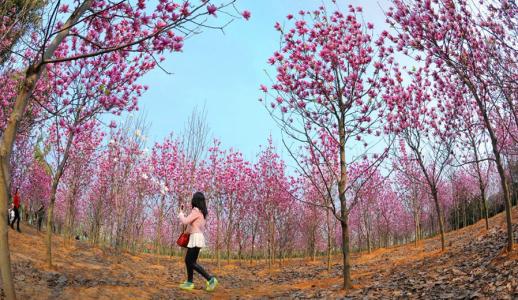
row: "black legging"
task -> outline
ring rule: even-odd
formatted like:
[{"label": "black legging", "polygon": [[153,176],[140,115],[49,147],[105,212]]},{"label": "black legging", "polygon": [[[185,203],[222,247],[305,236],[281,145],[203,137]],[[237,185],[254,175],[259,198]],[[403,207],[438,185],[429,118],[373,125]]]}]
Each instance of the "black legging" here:
[{"label": "black legging", "polygon": [[207,280],[210,280],[212,277],[196,262],[200,251],[200,247],[195,247],[191,248],[187,248],[187,252],[185,258],[185,262],[187,270],[188,278],[188,282],[193,282],[193,278],[194,270],[195,270]]},{"label": "black legging", "polygon": [[20,221],[19,209],[15,207],[13,208],[15,215],[15,216],[11,222],[10,225],[14,230],[13,224],[14,226],[15,220],[17,223],[17,228],[18,232],[20,229],[19,225]]},{"label": "black legging", "polygon": [[38,216],[37,219],[37,230],[40,231],[41,231],[43,219],[43,216]]}]

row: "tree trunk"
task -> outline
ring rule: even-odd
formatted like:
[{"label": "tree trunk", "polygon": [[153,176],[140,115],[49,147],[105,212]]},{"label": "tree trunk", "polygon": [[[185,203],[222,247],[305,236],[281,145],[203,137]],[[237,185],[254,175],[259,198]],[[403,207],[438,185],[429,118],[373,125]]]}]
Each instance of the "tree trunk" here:
[{"label": "tree trunk", "polygon": [[230,237],[228,237],[227,240],[226,255],[227,253],[227,264],[230,264],[231,257],[230,252]]},{"label": "tree trunk", "polygon": [[432,194],[435,204],[437,215],[440,233],[441,239],[441,247],[442,251],[445,251],[445,243],[444,226],[443,221],[442,214],[439,201],[438,198],[438,193],[435,187],[433,187],[432,190]]},{"label": "tree trunk", "polygon": [[51,196],[49,206],[47,213],[47,223],[46,242],[46,246],[47,266],[52,269],[52,238],[53,214],[54,206],[56,195],[57,183],[53,183],[51,192]]},{"label": "tree trunk", "polygon": [[157,226],[156,239],[156,250],[157,254],[161,254],[160,253],[159,249],[162,243],[162,231],[164,215],[165,203],[165,195],[162,195],[161,199],[160,200],[160,207]]},{"label": "tree trunk", "polygon": [[479,185],[481,202],[483,209],[484,216],[485,220],[486,230],[490,229],[489,228],[488,216],[487,203],[485,193],[485,189],[479,164],[478,159],[478,152],[475,148],[475,158],[476,162],[477,174]]},{"label": "tree trunk", "polygon": [[254,253],[255,239],[255,235],[253,235],[252,238],[251,252],[250,259],[250,265],[254,264],[253,263]]},{"label": "tree trunk", "polygon": [[[352,284],[350,270],[351,269],[350,262],[350,249],[348,223],[348,213],[345,193],[346,189],[347,176],[346,169],[345,146],[345,130],[343,122],[339,122],[339,133],[340,145],[339,149],[340,159],[340,179],[338,183],[338,190],[340,205],[340,220],[342,231],[342,242],[343,264],[343,285],[344,289],[352,289]],[[344,115],[342,119],[346,119]]]},{"label": "tree trunk", "polygon": [[4,292],[7,299],[16,299],[14,287],[14,283],[12,278],[8,236],[7,214],[2,212],[7,212],[7,207],[9,196],[9,186],[5,183],[10,182],[9,177],[9,173],[7,173],[7,163],[4,156],[1,160],[2,166],[0,170],[0,210],[2,213],[0,213],[0,265]]},{"label": "tree trunk", "polygon": [[468,203],[467,199],[463,199],[462,202],[462,228],[468,226],[468,219],[466,211],[466,207],[468,204]]},{"label": "tree trunk", "polygon": [[500,175],[502,188],[504,196],[505,210],[506,219],[507,225],[507,238],[508,238],[506,250],[510,253],[513,249],[513,232],[512,223],[511,208],[510,195],[506,176],[502,164],[500,160],[500,154],[497,158],[495,153],[495,158],[499,175]]},{"label": "tree trunk", "polygon": [[6,127],[3,133],[0,143],[0,160],[1,166],[0,173],[0,209],[1,213],[0,222],[0,266],[2,275],[3,287],[7,299],[16,299],[14,284],[12,278],[10,256],[8,241],[8,232],[6,214],[2,212],[7,211],[7,207],[11,185],[10,170],[10,159],[17,132],[18,126],[29,102],[29,98],[42,72],[42,66],[38,65],[34,66],[32,65],[27,69],[24,81],[17,95],[13,110],[10,116]]},{"label": "tree trunk", "polygon": [[270,219],[268,219],[268,234],[267,243],[268,250],[266,251],[268,259],[268,269],[271,269],[272,267],[272,237],[270,233]]},{"label": "tree trunk", "polygon": [[415,231],[415,246],[417,247],[419,239],[420,228],[419,227],[420,220],[419,219],[419,214],[417,210],[418,209],[414,209],[414,213]]},{"label": "tree trunk", "polygon": [[358,252],[361,252],[362,250],[362,232],[361,227],[360,225],[357,233],[358,239]]},{"label": "tree trunk", "polygon": [[366,232],[367,244],[367,248],[369,255],[371,252],[371,244],[370,233],[370,229],[368,228],[366,228]]},{"label": "tree trunk", "polygon": [[216,258],[218,270],[221,266],[220,255],[220,214],[218,209],[216,216],[217,221],[216,228]]},{"label": "tree trunk", "polygon": [[314,238],[311,251],[312,252],[311,254],[311,258],[312,262],[315,262],[316,258],[317,247],[316,246],[316,238],[314,234]]},{"label": "tree trunk", "polygon": [[226,243],[227,249],[227,263],[230,264],[231,257],[230,253],[231,249],[232,236],[233,222],[233,205],[231,201],[228,217],[227,232]]},{"label": "tree trunk", "polygon": [[94,210],[94,214],[92,222],[92,226],[90,235],[91,239],[91,243],[94,245],[98,245],[100,237],[101,216],[101,207],[102,203],[100,199],[97,199],[95,204]]},{"label": "tree trunk", "polygon": [[456,229],[460,229],[460,206],[458,202],[457,202],[455,206],[455,222],[456,220],[455,225]]},{"label": "tree trunk", "polygon": [[276,263],[275,262],[275,249],[277,241],[275,237],[275,221],[273,217],[273,212],[272,214],[271,227],[272,245],[272,264]]},{"label": "tree trunk", "polygon": [[434,236],[436,234],[435,223],[435,218],[430,218],[431,227],[430,228],[430,232],[429,236]]},{"label": "tree trunk", "polygon": [[[67,213],[65,217],[65,233],[63,241],[64,247],[66,244],[67,240],[71,240],[73,235],[72,233],[74,228],[75,222],[75,199],[77,195],[78,191],[77,182],[73,182],[72,190],[68,194],[67,209]],[[76,179],[78,175],[79,176],[80,175],[76,174]]]},{"label": "tree trunk", "polygon": [[[13,147],[19,123],[24,113],[29,102],[29,98],[32,93],[43,70],[43,66],[38,62],[28,67],[23,83],[17,95],[12,113],[2,136],[0,143],[0,159],[1,163],[0,190],[0,210],[3,212],[7,210],[8,196],[10,185],[10,181],[9,162]],[[0,213],[0,233],[0,266],[3,282],[3,288],[7,299],[16,299],[11,270],[10,257],[8,244],[7,221],[4,213]],[[68,34],[70,30],[73,26],[91,5],[94,0],[85,0],[70,16],[68,20],[62,26],[63,30],[58,33],[44,51],[43,56],[44,60],[52,57],[57,48]],[[51,230],[50,227],[47,231]]]},{"label": "tree trunk", "polygon": [[[347,222],[341,221],[342,233],[342,243],[343,265],[343,285],[344,289],[352,289],[352,283],[350,273],[351,266],[350,265],[349,235]],[[347,213],[342,213],[342,218],[345,218],[347,220]]]},{"label": "tree trunk", "polygon": [[[495,161],[500,179],[502,190],[504,197],[505,211],[507,226],[507,251],[510,252],[513,250],[513,233],[511,211],[511,206],[509,189],[506,175],[503,167],[498,140],[492,125],[489,119],[488,113],[482,100],[479,96],[475,87],[465,75],[459,72],[464,82],[470,89],[476,101],[482,115],[485,126],[490,138]],[[450,66],[451,62],[449,62]]]},{"label": "tree trunk", "polygon": [[[65,166],[69,156],[72,143],[74,136],[74,131],[69,131],[67,138],[67,143],[63,155],[61,162],[59,164],[55,174],[54,174],[51,191],[50,199],[50,203],[48,211],[47,224],[47,228],[52,228],[53,220],[53,211],[55,203],[58,185],[63,174]],[[52,230],[47,230],[47,257],[48,267],[52,269],[52,255],[51,251],[52,245],[51,246],[52,238]]]},{"label": "tree trunk", "polygon": [[316,258],[315,259],[316,253],[316,226],[312,225],[311,227],[309,245],[309,253],[308,253],[310,257],[312,262],[314,262]]},{"label": "tree trunk", "polygon": [[256,234],[257,224],[255,224],[253,228],[252,235],[252,242],[251,249],[250,262],[251,266],[253,264],[255,244]]},{"label": "tree trunk", "polygon": [[330,273],[331,269],[331,235],[330,212],[328,208],[326,211],[326,215],[327,235],[327,269]]}]

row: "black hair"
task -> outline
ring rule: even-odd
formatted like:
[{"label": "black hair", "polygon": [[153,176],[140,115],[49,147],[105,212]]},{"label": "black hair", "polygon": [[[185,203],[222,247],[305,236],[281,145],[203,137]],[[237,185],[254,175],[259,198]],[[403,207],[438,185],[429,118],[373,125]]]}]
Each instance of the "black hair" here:
[{"label": "black hair", "polygon": [[195,207],[199,209],[202,213],[205,219],[207,217],[208,213],[205,197],[203,193],[201,192],[196,192],[195,194],[194,192],[191,202],[191,204],[193,208]]}]

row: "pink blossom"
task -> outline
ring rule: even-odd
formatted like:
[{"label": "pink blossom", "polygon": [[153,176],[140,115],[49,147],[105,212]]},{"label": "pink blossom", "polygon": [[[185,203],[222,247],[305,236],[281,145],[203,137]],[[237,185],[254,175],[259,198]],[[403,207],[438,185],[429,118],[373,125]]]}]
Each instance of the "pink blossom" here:
[{"label": "pink blossom", "polygon": [[59,11],[61,13],[68,13],[69,9],[69,5],[65,4],[62,4],[59,8],[58,12]]},{"label": "pink blossom", "polygon": [[244,10],[242,13],[243,18],[248,21],[251,17],[251,12],[247,10]]},{"label": "pink blossom", "polygon": [[212,4],[208,4],[210,5],[207,5],[207,11],[209,14],[210,15],[216,16],[216,13],[217,9],[216,5]]}]

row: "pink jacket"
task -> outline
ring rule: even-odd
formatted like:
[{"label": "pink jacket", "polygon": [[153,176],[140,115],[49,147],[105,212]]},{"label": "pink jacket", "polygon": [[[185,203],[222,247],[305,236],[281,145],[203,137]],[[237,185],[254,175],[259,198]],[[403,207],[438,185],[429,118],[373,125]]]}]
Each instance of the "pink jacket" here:
[{"label": "pink jacket", "polygon": [[203,233],[205,225],[205,219],[203,215],[199,209],[195,207],[195,208],[192,209],[190,214],[186,217],[185,216],[183,212],[180,212],[178,216],[182,224],[187,225],[188,225],[187,231],[185,232],[192,233]]}]

